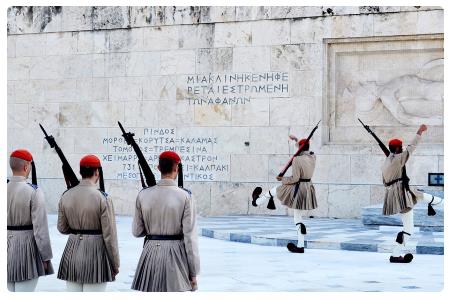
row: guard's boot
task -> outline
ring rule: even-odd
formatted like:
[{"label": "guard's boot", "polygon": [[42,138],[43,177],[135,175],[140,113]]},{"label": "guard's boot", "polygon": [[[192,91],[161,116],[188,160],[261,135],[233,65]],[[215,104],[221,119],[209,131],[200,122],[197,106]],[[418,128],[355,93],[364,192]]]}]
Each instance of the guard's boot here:
[{"label": "guard's boot", "polygon": [[256,187],[253,192],[252,195],[252,206],[257,207],[257,205],[256,200],[258,199],[262,192],[262,188],[260,187]]},{"label": "guard's boot", "polygon": [[304,247],[298,247],[294,244],[293,243],[289,243],[287,244],[287,248],[290,252],[297,253],[304,253]]},{"label": "guard's boot", "polygon": [[395,256],[390,256],[390,262],[393,263],[409,263],[413,260],[413,256],[410,252],[403,257],[404,256],[393,257]]}]

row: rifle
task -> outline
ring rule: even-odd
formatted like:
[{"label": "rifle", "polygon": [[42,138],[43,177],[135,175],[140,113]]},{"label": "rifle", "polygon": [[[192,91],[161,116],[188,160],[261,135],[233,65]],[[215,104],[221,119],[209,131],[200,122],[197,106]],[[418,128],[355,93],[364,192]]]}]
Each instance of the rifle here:
[{"label": "rifle", "polygon": [[[141,150],[135,141],[133,137],[135,134],[130,132],[126,133],[121,123],[118,120],[118,124],[122,132],[122,136],[123,136],[127,144],[132,146],[138,158],[138,161],[139,169],[141,177],[141,181],[143,188],[155,186],[156,185],[156,181],[153,173]],[[142,172],[144,175],[147,186],[146,187],[142,176]],[[141,173],[141,169],[142,167],[142,171]]]},{"label": "rifle", "polygon": [[390,151],[389,150],[384,144],[370,128],[368,125],[366,125],[358,118],[359,121],[368,132],[368,133],[372,135],[377,142],[381,149],[387,157],[390,155]]},{"label": "rifle", "polygon": [[51,148],[54,148],[60,159],[62,163],[62,169],[67,188],[69,189],[79,184],[79,180],[78,179],[66,158],[65,157],[62,151],[57,144],[53,136],[51,135],[49,136],[41,124],[39,124],[39,125],[45,136],[45,138],[49,144]]},{"label": "rifle", "polygon": [[292,165],[293,159],[301,153],[302,150],[303,152],[304,145],[306,145],[312,137],[315,131],[316,131],[321,120],[320,120],[313,129],[307,138],[305,143],[299,147],[299,148],[294,155],[288,162],[278,176],[281,177],[283,177],[291,165]]}]

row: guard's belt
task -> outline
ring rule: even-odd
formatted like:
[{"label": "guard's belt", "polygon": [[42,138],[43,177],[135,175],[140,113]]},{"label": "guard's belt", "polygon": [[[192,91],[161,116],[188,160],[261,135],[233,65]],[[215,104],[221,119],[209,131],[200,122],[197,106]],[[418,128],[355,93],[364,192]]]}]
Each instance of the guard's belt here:
[{"label": "guard's belt", "polygon": [[146,235],[145,240],[181,240],[185,237],[184,236],[183,234],[179,234],[177,235]]},{"label": "guard's belt", "polygon": [[397,182],[402,181],[403,178],[398,178],[396,179],[391,181],[385,184],[385,186],[390,186]]},{"label": "guard's belt", "polygon": [[31,224],[32,225],[27,225],[11,226],[7,226],[7,230],[18,231],[33,230],[33,225]]},{"label": "guard's belt", "polygon": [[309,182],[312,180],[310,179],[301,179],[297,182]]},{"label": "guard's belt", "polygon": [[70,228],[69,231],[70,234],[77,234],[94,235],[100,235],[102,234],[102,230],[100,229],[74,229]]}]

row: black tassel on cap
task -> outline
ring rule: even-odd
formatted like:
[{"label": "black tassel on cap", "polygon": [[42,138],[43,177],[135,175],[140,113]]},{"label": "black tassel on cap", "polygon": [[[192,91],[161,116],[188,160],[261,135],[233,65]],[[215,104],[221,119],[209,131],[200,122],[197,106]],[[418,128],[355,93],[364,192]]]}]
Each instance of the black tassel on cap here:
[{"label": "black tassel on cap", "polygon": [[428,203],[428,216],[432,216],[436,215],[436,212],[432,206],[432,204],[434,200],[434,196],[432,196],[432,198],[431,202]]},{"label": "black tassel on cap", "polygon": [[183,186],[183,167],[181,161],[178,165],[178,186],[182,188]]},{"label": "black tassel on cap", "polygon": [[37,182],[36,169],[34,162],[35,161],[31,161],[32,173],[32,184],[37,186]]},{"label": "black tassel on cap", "polygon": [[104,181],[102,167],[100,167],[98,168],[99,172],[99,182],[100,190],[103,192],[105,192]]}]

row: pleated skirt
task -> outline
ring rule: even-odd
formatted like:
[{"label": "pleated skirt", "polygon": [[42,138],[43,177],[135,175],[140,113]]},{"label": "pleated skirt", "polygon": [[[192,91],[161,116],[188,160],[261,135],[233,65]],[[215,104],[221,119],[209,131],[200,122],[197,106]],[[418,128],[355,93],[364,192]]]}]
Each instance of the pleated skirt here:
[{"label": "pleated skirt", "polygon": [[[401,182],[396,182],[390,186],[386,187],[384,199],[383,211],[383,215],[393,215],[398,213],[405,212],[414,207],[417,202],[417,199],[413,199],[409,193],[403,190],[403,186]],[[411,189],[418,198],[421,194],[419,195],[417,191]]]},{"label": "pleated skirt", "polygon": [[57,278],[62,280],[80,283],[100,283],[113,281],[113,272],[112,268],[103,239],[102,235],[80,235],[70,234],[60,262]]},{"label": "pleated skirt", "polygon": [[277,197],[281,203],[289,208],[293,209],[306,210],[312,210],[318,207],[317,202],[314,186],[309,182],[300,182],[299,188],[295,197],[294,196],[295,188],[296,184],[290,185],[282,185],[277,188]]},{"label": "pleated skirt", "polygon": [[49,275],[54,273],[52,264],[49,261],[47,273],[45,270],[42,259],[41,257],[34,237],[33,230],[19,231],[13,231],[7,230],[7,282],[17,282],[34,279],[40,276]]},{"label": "pleated skirt", "polygon": [[189,279],[189,275],[187,257],[183,241],[172,241],[148,240],[145,244],[137,266],[131,289],[146,292],[175,292],[190,291],[191,287]]}]

